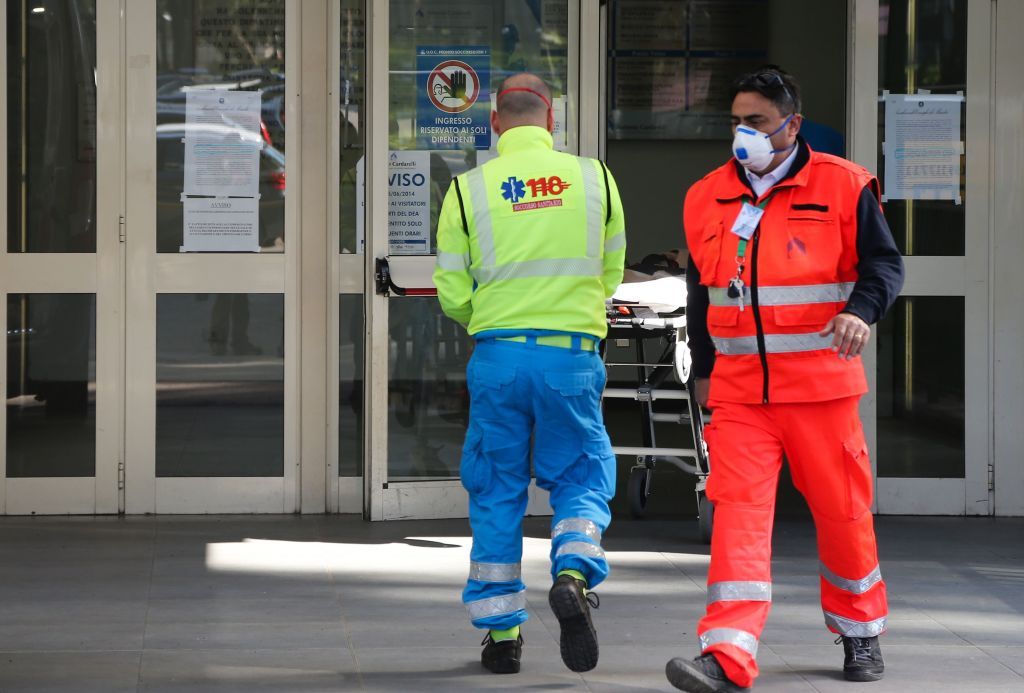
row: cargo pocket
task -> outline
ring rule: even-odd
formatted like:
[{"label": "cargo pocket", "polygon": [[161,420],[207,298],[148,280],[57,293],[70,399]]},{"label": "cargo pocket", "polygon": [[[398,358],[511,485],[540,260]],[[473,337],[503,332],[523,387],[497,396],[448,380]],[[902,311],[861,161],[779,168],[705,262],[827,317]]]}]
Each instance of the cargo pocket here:
[{"label": "cargo pocket", "polygon": [[471,405],[471,415],[487,418],[500,417],[505,405],[504,400],[511,396],[511,386],[517,375],[515,368],[488,362],[473,360],[469,364],[467,370],[467,383],[470,391]]},{"label": "cargo pocket", "polygon": [[565,397],[574,397],[592,394],[595,390],[595,384],[596,380],[595,373],[586,371],[575,371],[571,372],[551,372],[543,374],[546,385]]},{"label": "cargo pocket", "polygon": [[707,317],[707,324],[718,327],[734,327],[738,324],[739,318],[739,310],[738,305],[734,306],[716,306],[712,305],[708,306]]},{"label": "cargo pocket", "polygon": [[485,458],[483,451],[483,440],[480,428],[471,424],[467,433],[463,448],[463,452],[460,467],[460,479],[463,486],[468,492],[474,494],[483,493],[490,485],[492,474],[491,466]]},{"label": "cargo pocket", "polygon": [[699,264],[701,284],[708,286],[713,286],[719,273],[718,267],[721,260],[722,246],[724,238],[724,230],[721,220],[708,225],[702,232],[699,254]]},{"label": "cargo pocket", "polygon": [[787,327],[804,327],[806,332],[816,331],[820,332],[824,328],[828,321],[838,314],[837,303],[819,303],[817,304],[781,305],[773,307],[773,318],[777,325]]},{"label": "cargo pocket", "polygon": [[847,517],[852,520],[858,519],[870,510],[873,493],[873,483],[869,456],[862,430],[857,430],[846,439],[843,444],[843,452],[846,470],[847,492]]},{"label": "cargo pocket", "polygon": [[578,483],[588,489],[598,494],[606,500],[610,500],[614,495],[615,491],[616,471],[616,459],[611,447],[610,441],[606,438],[585,441],[583,445],[583,456],[578,462],[576,470],[579,476]]}]

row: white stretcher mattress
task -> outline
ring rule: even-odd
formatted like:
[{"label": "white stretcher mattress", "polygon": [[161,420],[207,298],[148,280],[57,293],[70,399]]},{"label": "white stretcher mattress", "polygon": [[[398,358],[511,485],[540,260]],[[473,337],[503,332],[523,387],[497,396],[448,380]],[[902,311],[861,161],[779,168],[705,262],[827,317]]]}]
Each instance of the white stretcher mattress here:
[{"label": "white stretcher mattress", "polygon": [[687,292],[685,278],[681,276],[668,276],[648,281],[623,283],[617,289],[611,299],[647,306],[657,313],[673,313],[686,305]]}]

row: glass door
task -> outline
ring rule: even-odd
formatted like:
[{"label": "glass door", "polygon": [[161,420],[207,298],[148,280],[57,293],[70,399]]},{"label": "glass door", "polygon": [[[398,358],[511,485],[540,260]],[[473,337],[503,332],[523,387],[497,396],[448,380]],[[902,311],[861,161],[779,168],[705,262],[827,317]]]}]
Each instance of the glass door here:
[{"label": "glass door", "polygon": [[980,515],[992,512],[989,467],[992,433],[989,297],[990,135],[992,3],[969,0],[881,0],[878,4],[878,159],[885,213],[906,264],[906,284],[895,306],[877,328],[875,344],[875,395],[877,503],[879,513]]},{"label": "glass door", "polygon": [[[464,372],[473,344],[462,328],[442,315],[430,279],[434,261],[437,217],[452,178],[496,155],[496,139],[490,131],[489,117],[497,91],[505,77],[524,71],[535,72],[549,83],[555,96],[556,148],[579,152],[579,37],[580,3],[567,0],[494,0],[374,0],[375,25],[370,28],[370,111],[375,114],[366,160],[367,200],[367,297],[370,336],[367,349],[368,465],[365,487],[371,518],[386,519],[466,516],[467,500],[457,476],[469,405]],[[532,489],[530,513],[550,512],[544,493]],[[385,269],[392,282],[383,281]]]},{"label": "glass door", "polygon": [[7,3],[0,18],[1,72],[7,77],[0,104],[0,204],[6,229],[0,249],[0,323],[6,328],[5,357],[0,360],[0,380],[6,392],[6,415],[0,422],[0,514],[115,513],[119,510],[121,410],[121,264],[120,221],[122,173],[120,163],[120,29],[117,0],[19,0]]},{"label": "glass door", "polygon": [[298,505],[297,366],[298,255],[295,248],[297,207],[292,196],[296,156],[286,157],[292,132],[285,126],[295,111],[293,66],[296,2],[283,0],[146,0],[126,4],[127,103],[126,444],[126,505],[128,512],[294,512]]}]

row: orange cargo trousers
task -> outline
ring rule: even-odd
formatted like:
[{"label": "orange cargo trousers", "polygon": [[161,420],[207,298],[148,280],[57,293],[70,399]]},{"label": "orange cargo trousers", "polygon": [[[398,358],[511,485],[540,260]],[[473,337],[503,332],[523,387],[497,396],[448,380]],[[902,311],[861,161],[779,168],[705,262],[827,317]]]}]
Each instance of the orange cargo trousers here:
[{"label": "orange cargo trousers", "polygon": [[887,612],[886,589],[879,570],[871,507],[873,486],[871,469],[858,412],[858,396],[808,403],[751,404],[712,402],[713,416],[705,432],[712,464],[706,491],[715,508],[708,586],[707,610],[697,627],[703,653],[714,653],[729,678],[739,686],[750,687],[757,675],[756,648],[771,607],[771,539],[778,479],[784,454],[789,462],[793,481],[808,503],[816,525],[822,607],[827,627],[833,632],[853,637],[872,637],[884,632]]}]

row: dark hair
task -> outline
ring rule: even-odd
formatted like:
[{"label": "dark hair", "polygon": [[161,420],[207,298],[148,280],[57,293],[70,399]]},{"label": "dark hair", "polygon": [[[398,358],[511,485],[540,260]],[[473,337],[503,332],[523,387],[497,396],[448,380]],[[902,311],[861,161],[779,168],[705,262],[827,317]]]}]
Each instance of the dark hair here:
[{"label": "dark hair", "polygon": [[794,77],[776,65],[766,65],[754,71],[746,74],[734,81],[730,95],[730,103],[738,93],[754,92],[758,93],[771,101],[784,116],[800,112],[802,106],[800,88]]}]

